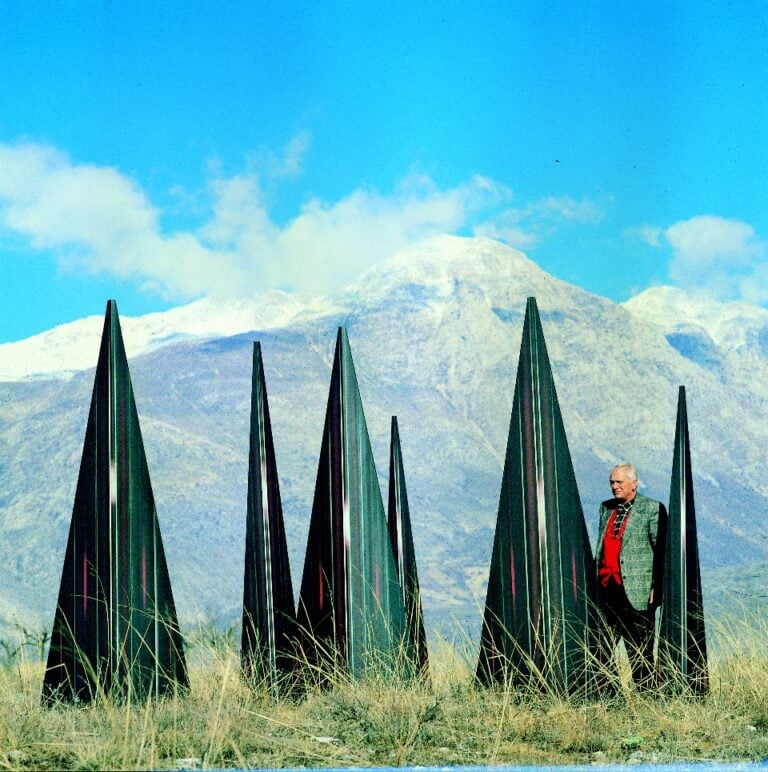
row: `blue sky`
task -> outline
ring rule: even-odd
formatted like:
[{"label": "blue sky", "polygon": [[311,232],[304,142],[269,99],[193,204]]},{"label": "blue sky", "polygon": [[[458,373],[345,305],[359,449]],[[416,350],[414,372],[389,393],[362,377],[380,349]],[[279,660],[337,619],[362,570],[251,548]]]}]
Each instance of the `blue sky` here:
[{"label": "blue sky", "polygon": [[331,292],[402,246],[437,233],[490,235],[522,250],[548,272],[619,302],[659,282],[720,298],[768,304],[768,2],[386,2],[61,2],[9,0],[0,5],[0,341],[16,340],[87,314],[102,313],[106,299],[115,296],[124,316],[161,310],[210,293],[224,295],[278,288]]}]

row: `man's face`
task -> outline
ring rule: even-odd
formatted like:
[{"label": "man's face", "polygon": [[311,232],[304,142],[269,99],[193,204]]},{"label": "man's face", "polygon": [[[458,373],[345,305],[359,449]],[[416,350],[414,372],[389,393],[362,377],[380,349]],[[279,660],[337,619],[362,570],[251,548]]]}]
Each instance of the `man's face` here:
[{"label": "man's face", "polygon": [[612,493],[614,498],[621,502],[626,502],[630,501],[635,497],[637,485],[637,480],[630,480],[627,476],[627,470],[623,468],[613,468],[610,478],[610,484]]}]

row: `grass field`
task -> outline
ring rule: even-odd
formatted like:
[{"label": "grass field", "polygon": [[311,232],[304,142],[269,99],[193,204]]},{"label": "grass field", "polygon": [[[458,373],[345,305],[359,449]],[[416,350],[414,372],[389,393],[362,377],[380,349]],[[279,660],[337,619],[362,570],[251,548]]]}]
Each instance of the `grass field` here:
[{"label": "grass field", "polygon": [[132,769],[429,765],[546,764],[641,761],[651,763],[685,760],[747,760],[768,757],[768,625],[745,617],[731,620],[710,631],[712,688],[706,699],[637,695],[625,677],[619,695],[601,700],[584,702],[502,688],[478,689],[473,680],[476,651],[437,641],[431,648],[431,677],[428,682],[393,685],[375,679],[354,683],[339,675],[327,689],[311,689],[302,699],[271,701],[266,688],[246,686],[240,679],[238,649],[226,636],[208,633],[193,636],[188,647],[191,687],[188,693],[156,702],[131,705],[104,699],[84,707],[60,706],[41,708],[40,695],[44,666],[40,659],[40,637],[15,648],[5,644],[5,662],[0,671],[0,769]]}]

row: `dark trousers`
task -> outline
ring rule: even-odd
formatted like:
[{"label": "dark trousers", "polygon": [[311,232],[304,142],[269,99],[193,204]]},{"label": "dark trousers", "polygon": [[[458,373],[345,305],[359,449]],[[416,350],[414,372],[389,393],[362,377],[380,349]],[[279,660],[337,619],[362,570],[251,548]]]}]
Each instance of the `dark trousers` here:
[{"label": "dark trousers", "polygon": [[654,671],[653,656],[655,625],[655,615],[654,610],[638,611],[630,604],[623,587],[610,580],[607,587],[600,586],[601,608],[609,629],[616,638],[623,637],[628,656],[633,679],[639,689],[652,689]]}]

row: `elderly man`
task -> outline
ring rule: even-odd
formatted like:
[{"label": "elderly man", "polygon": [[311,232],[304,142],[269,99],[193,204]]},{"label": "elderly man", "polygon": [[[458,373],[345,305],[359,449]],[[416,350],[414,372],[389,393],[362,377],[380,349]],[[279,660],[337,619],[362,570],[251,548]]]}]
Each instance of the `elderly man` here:
[{"label": "elderly man", "polygon": [[653,683],[653,659],[655,611],[661,601],[660,594],[662,578],[667,516],[666,510],[661,503],[637,493],[638,479],[636,471],[631,464],[622,463],[612,469],[610,482],[613,498],[602,502],[599,513],[599,533],[596,552],[598,572],[598,593],[601,603],[601,609],[610,628],[617,638],[623,637],[628,654],[633,678],[639,689],[649,689]]}]

